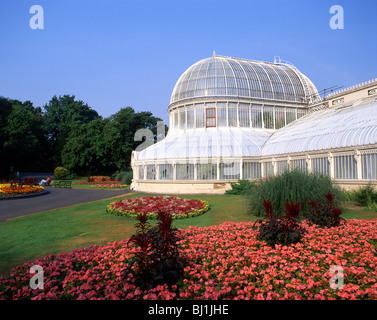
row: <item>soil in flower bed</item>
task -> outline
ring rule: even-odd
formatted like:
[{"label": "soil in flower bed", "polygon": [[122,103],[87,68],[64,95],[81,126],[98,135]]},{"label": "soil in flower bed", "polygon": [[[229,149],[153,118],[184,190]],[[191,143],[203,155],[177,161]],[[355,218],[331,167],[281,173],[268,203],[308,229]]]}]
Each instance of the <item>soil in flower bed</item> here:
[{"label": "soil in flower bed", "polygon": [[112,203],[107,206],[107,212],[117,215],[135,218],[138,214],[146,212],[149,219],[156,219],[158,210],[163,209],[172,215],[173,219],[177,219],[197,216],[202,214],[209,210],[209,206],[208,202],[197,199],[184,199],[173,196],[143,196],[135,198],[129,198]]},{"label": "soil in flower bed", "polygon": [[[183,279],[172,287],[161,285],[149,290],[142,290],[135,285],[132,277],[124,278],[124,273],[127,263],[134,253],[134,248],[127,244],[127,240],[120,241],[101,246],[93,246],[55,255],[50,255],[32,262],[26,263],[10,271],[7,275],[0,277],[0,299],[7,299],[205,299],[351,299],[377,299],[377,219],[371,221],[361,220],[349,220],[334,228],[321,228],[302,222],[308,231],[300,243],[289,246],[269,246],[264,242],[257,239],[257,232],[252,229],[253,222],[227,222],[217,226],[207,227],[190,227],[182,231],[181,252],[190,261],[184,272]],[[44,289],[31,289],[29,285],[32,275],[29,268],[33,265],[40,265],[44,272]],[[343,270],[343,288],[331,289],[330,280],[335,275],[330,272],[332,266],[340,266]]]}]

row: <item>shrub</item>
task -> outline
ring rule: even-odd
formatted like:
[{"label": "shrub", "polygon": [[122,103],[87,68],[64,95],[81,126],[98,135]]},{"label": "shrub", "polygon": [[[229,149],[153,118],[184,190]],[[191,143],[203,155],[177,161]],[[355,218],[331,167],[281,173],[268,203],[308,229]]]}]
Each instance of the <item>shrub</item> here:
[{"label": "shrub", "polygon": [[123,171],[116,174],[115,179],[115,180],[120,181],[122,181],[124,184],[129,185],[131,184],[133,176],[133,172],[131,171]]},{"label": "shrub", "polygon": [[55,168],[54,172],[54,176],[58,179],[60,180],[61,179],[66,179],[69,173],[67,169],[63,167],[59,166],[60,167]]},{"label": "shrub", "polygon": [[263,206],[263,199],[269,199],[279,216],[283,215],[285,203],[291,200],[297,203],[302,202],[301,211],[305,213],[309,210],[307,203],[312,199],[324,204],[326,201],[325,194],[329,191],[336,195],[337,200],[341,199],[341,190],[333,186],[330,178],[326,176],[318,174],[311,174],[303,173],[295,170],[293,171],[287,171],[283,174],[258,180],[252,187],[248,188],[245,194],[247,200],[248,212],[258,216],[264,216],[265,212]]},{"label": "shrub", "polygon": [[187,262],[185,258],[180,256],[178,242],[180,240],[180,231],[176,228],[172,226],[173,219],[171,214],[163,210],[158,210],[158,217],[159,221],[157,226],[152,227],[148,221],[148,216],[145,212],[137,217],[139,222],[134,226],[137,228],[136,234],[129,239],[129,242],[135,244],[138,249],[128,263],[128,266],[125,273],[125,279],[131,273],[135,279],[135,283],[142,289],[150,289],[160,285],[166,284],[170,286],[175,284],[180,280]]},{"label": "shrub", "polygon": [[334,203],[335,203],[335,196],[329,191],[325,196],[326,200],[326,204],[323,204],[318,201],[314,200],[310,200],[310,206],[311,210],[309,212],[306,216],[307,220],[311,223],[315,224],[321,228],[328,227],[335,227],[340,225],[341,220],[345,220],[339,216],[342,214],[342,210],[336,207]]},{"label": "shrub", "polygon": [[350,192],[351,200],[352,200],[358,203],[362,206],[371,207],[375,204],[377,203],[377,190],[373,190],[375,189],[369,184],[363,187],[362,187],[357,190]]},{"label": "shrub", "polygon": [[290,245],[299,242],[305,234],[305,229],[300,226],[299,219],[300,207],[303,203],[295,203],[292,201],[286,202],[284,210],[285,215],[279,218],[277,213],[274,211],[270,200],[263,199],[263,205],[268,221],[257,220],[255,224],[260,223],[259,227],[253,226],[254,230],[259,229],[258,239],[266,241],[267,244],[271,246],[278,245]]},{"label": "shrub", "polygon": [[226,190],[225,194],[237,195],[241,195],[247,192],[255,183],[254,181],[245,180],[241,179],[243,180],[238,180],[238,182],[236,183],[231,183],[231,188],[230,190]]}]

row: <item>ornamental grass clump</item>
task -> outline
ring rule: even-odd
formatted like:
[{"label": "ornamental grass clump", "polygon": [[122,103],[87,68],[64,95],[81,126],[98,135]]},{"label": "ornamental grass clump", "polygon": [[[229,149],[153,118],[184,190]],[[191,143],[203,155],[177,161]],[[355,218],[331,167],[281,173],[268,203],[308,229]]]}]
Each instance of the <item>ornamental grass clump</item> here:
[{"label": "ornamental grass clump", "polygon": [[180,253],[180,247],[178,243],[181,239],[179,230],[172,226],[173,219],[171,214],[163,210],[158,210],[158,224],[152,227],[148,220],[149,218],[146,212],[137,216],[138,223],[135,226],[137,229],[136,233],[129,239],[129,243],[135,245],[135,249],[134,256],[128,261],[128,265],[125,272],[125,278],[132,274],[137,285],[142,289],[151,289],[164,284],[171,286],[176,284],[182,277],[187,261]]},{"label": "ornamental grass clump", "polygon": [[330,190],[336,197],[336,201],[341,200],[342,195],[340,189],[334,186],[330,178],[324,175],[318,174],[309,174],[295,170],[292,171],[287,171],[279,175],[265,178],[258,180],[246,190],[245,195],[247,202],[247,209],[249,213],[261,217],[265,216],[265,212],[263,206],[263,198],[270,200],[278,215],[280,216],[285,214],[283,209],[286,202],[291,200],[294,202],[302,202],[301,209],[302,214],[310,210],[309,201],[313,199],[323,204],[327,203],[324,195]]}]

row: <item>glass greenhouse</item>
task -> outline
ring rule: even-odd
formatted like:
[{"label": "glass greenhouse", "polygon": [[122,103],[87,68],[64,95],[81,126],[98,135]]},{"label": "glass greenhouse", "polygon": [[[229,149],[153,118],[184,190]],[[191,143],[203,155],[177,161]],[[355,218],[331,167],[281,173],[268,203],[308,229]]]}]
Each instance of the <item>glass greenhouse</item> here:
[{"label": "glass greenhouse", "polygon": [[[256,179],[281,173],[286,170],[297,169],[306,172],[318,172],[328,175],[335,180],[353,186],[369,181],[377,182],[377,90],[372,91],[377,85],[375,80],[332,96],[327,100],[321,99],[316,88],[310,80],[294,66],[288,63],[272,63],[214,55],[202,60],[187,69],[178,80],[173,90],[168,110],[170,123],[169,132],[163,140],[141,151],[134,151],[131,164],[134,170],[133,189],[146,192],[189,193],[222,193],[237,179]],[[352,95],[359,98],[346,103]]]}]

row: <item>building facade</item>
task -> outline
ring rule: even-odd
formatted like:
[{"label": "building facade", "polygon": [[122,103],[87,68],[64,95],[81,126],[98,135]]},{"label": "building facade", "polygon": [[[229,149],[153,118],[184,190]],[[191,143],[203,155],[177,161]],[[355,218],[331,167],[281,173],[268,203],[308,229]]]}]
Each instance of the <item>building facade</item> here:
[{"label": "building facade", "polygon": [[223,193],[230,188],[230,183],[243,179],[253,180],[282,173],[286,170],[298,169],[307,172],[318,172],[329,176],[344,188],[354,188],[367,183],[377,184],[377,84],[376,79],[321,98],[315,86],[307,77],[291,64],[279,60],[272,63],[221,56],[215,54],[211,57],[201,60],[187,69],[178,80],[173,90],[168,110],[170,123],[167,137],[141,151],[134,151],[132,155],[133,180],[131,188],[141,192],[182,194],[209,193]]}]

